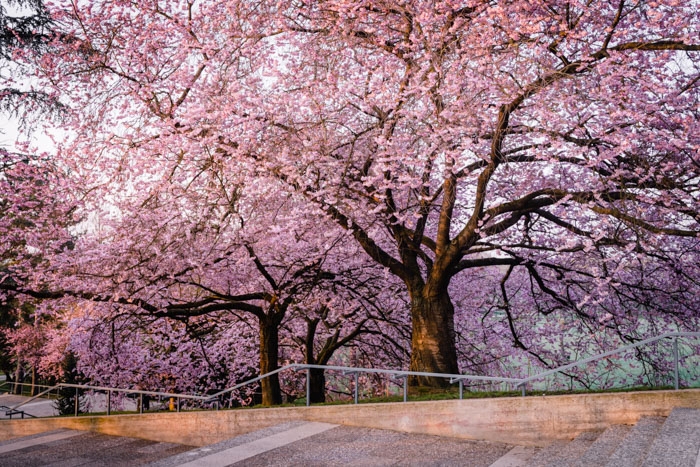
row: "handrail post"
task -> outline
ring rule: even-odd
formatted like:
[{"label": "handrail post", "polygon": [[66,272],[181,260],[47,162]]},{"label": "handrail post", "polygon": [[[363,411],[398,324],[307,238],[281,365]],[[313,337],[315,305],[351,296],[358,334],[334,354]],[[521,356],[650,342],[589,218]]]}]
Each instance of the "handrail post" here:
[{"label": "handrail post", "polygon": [[76,388],[75,391],[75,417],[78,417],[79,413],[79,388]]},{"label": "handrail post", "polygon": [[355,372],[354,375],[354,404],[358,404],[359,402],[359,372]]},{"label": "handrail post", "polygon": [[675,337],[673,343],[674,365],[674,384],[675,390],[679,390],[679,354],[678,341],[678,337]]},{"label": "handrail post", "polygon": [[403,402],[407,402],[408,390],[408,375],[403,375]]},{"label": "handrail post", "polygon": [[141,393],[139,393],[139,397],[138,401],[139,405],[139,414],[143,414],[143,394]]},{"label": "handrail post", "polygon": [[521,384],[521,396],[524,397],[526,396],[526,389],[525,384]]},{"label": "handrail post", "polygon": [[463,380],[461,379],[459,379],[459,399],[462,400],[463,400]]},{"label": "handrail post", "polygon": [[307,367],[306,384],[306,407],[310,406],[311,385],[311,369]]},{"label": "handrail post", "polygon": [[178,413],[179,413],[181,409],[180,406],[180,397],[177,397],[176,399],[177,409],[176,409]]},{"label": "handrail post", "polygon": [[111,415],[111,396],[112,392],[111,390],[107,392],[107,414],[108,416]]}]

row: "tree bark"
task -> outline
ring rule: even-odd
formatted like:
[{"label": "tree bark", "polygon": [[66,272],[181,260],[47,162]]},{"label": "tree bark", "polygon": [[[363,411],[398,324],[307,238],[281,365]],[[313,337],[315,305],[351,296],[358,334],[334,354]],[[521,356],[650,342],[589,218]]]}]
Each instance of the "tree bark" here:
[{"label": "tree bark", "polygon": [[[278,366],[279,334],[278,325],[274,319],[261,319],[259,323],[260,325],[260,375],[276,370]],[[261,380],[262,401],[262,405],[267,406],[278,405],[282,403],[281,390],[278,373]]]},{"label": "tree bark", "polygon": [[22,394],[22,385],[24,377],[22,369],[21,360],[19,354],[17,356],[17,363],[15,377],[15,383],[14,394]]},{"label": "tree bark", "polygon": [[[425,286],[419,291],[412,291],[411,296],[412,336],[410,370],[435,373],[457,374],[459,372],[456,351],[456,343],[454,325],[454,308],[446,289],[438,293],[425,296]],[[411,385],[416,386],[445,387],[449,385],[449,380],[443,378],[427,377],[410,377]]]},{"label": "tree bark", "polygon": [[310,374],[311,378],[310,385],[310,403],[320,403],[326,401],[325,392],[325,373],[323,369],[310,369]]},{"label": "tree bark", "polygon": [[38,387],[36,386],[37,374],[36,366],[32,366],[31,381],[31,390],[30,394],[33,396],[39,393]]}]

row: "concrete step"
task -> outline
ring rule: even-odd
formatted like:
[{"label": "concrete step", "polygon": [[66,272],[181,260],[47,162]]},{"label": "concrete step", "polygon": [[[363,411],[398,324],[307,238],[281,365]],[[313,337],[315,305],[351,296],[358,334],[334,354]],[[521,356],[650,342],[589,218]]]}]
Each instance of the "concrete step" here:
[{"label": "concrete step", "polygon": [[546,467],[552,459],[556,458],[561,450],[568,444],[568,441],[559,440],[561,441],[556,441],[541,449],[533,456],[529,460],[525,465],[528,467]]},{"label": "concrete step", "polygon": [[601,433],[599,430],[595,432],[583,432],[566,444],[551,458],[544,464],[547,467],[559,467],[570,466],[577,462],[579,459],[589,448],[595,441]]},{"label": "concrete step", "polygon": [[595,441],[601,432],[585,432],[580,434],[571,441],[555,441],[535,454],[526,465],[529,467],[561,467],[573,465],[580,457]]},{"label": "concrete step", "polygon": [[526,465],[533,467],[700,467],[700,409],[678,408],[672,411],[668,418],[658,417],[643,417],[633,426],[618,425],[610,427],[602,433],[584,432],[569,442],[557,441],[534,455]]},{"label": "concrete step", "polygon": [[700,410],[687,408],[675,408],[664,423],[650,447],[642,465],[644,467],[695,467],[700,465]]},{"label": "concrete step", "polygon": [[601,434],[597,438],[579,458],[579,459],[571,464],[572,467],[604,467],[608,462],[612,453],[616,450],[622,441],[627,435],[631,429],[631,426],[625,425],[613,425],[607,429]]},{"label": "concrete step", "polygon": [[3,467],[52,466],[104,465],[117,466],[137,466],[192,449],[191,447],[168,443],[160,443],[141,439],[111,436],[97,433],[68,430],[59,430],[5,441],[0,444],[0,463]]},{"label": "concrete step", "polygon": [[638,467],[646,456],[649,447],[655,438],[665,420],[663,417],[642,417],[631,429],[612,454],[605,466],[608,467]]},{"label": "concrete step", "polygon": [[533,458],[540,449],[540,448],[531,446],[516,446],[509,451],[504,455],[488,467],[526,467],[531,458]]},{"label": "concrete step", "polygon": [[221,442],[196,449],[150,463],[148,467],[197,466],[222,467],[240,462],[263,453],[337,427],[337,425],[314,422],[295,421],[284,423],[235,437]]},{"label": "concrete step", "polygon": [[513,454],[514,447],[510,445],[427,435],[305,421],[285,423],[239,436],[150,464],[149,467],[221,467],[233,465],[248,467],[297,467],[320,466],[354,467],[407,466],[422,467],[426,466],[517,467],[524,465],[519,460],[528,457],[532,449],[519,449]]}]

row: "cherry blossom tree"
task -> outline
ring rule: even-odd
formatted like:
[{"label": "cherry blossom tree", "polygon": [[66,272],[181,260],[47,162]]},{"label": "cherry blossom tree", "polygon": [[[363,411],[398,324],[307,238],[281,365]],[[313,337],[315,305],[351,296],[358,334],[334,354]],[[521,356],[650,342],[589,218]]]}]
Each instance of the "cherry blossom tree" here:
[{"label": "cherry blossom tree", "polygon": [[[291,319],[284,327],[296,348],[296,354],[302,354],[291,360],[316,365],[334,364],[333,359],[341,349],[347,354],[362,348],[371,357],[366,360],[374,365],[385,368],[403,367],[408,360],[406,352],[411,330],[407,330],[406,307],[396,281],[378,281],[376,275],[378,271],[365,263],[359,268],[346,269],[325,287],[315,291],[313,299],[303,302],[304,310],[296,310]],[[308,374],[310,378],[310,401],[314,403],[326,401],[327,378],[324,369],[312,368]],[[349,362],[357,366],[359,361]]]},{"label": "cherry blossom tree", "polygon": [[206,333],[193,333],[194,323],[185,324],[178,321],[147,316],[136,317],[131,313],[114,312],[115,304],[98,304],[86,302],[82,304],[83,312],[70,320],[70,350],[77,358],[77,368],[82,376],[95,384],[117,387],[127,387],[158,391],[202,394],[232,385],[255,374],[257,370],[254,364],[257,351],[254,338],[255,330],[238,321],[229,321]]},{"label": "cherry blossom tree", "polygon": [[[695,8],[666,2],[657,6],[624,2],[582,5],[542,3],[423,6],[409,2],[399,7],[381,1],[352,6],[330,2],[287,13],[286,68],[275,106],[294,102],[271,127],[293,156],[283,159],[270,149],[266,155],[285,178],[351,231],[370,256],[404,280],[412,300],[412,368],[456,372],[452,307],[448,290],[451,278],[474,267],[506,265],[526,269],[539,289],[576,313],[587,313],[584,306],[621,274],[628,255],[656,256],[680,243],[685,251],[697,250],[698,218],[697,101],[697,36],[698,16]],[[547,285],[554,281],[571,283],[565,290]],[[676,267],[678,256],[666,262],[666,272]],[[373,230],[378,221],[385,229]],[[304,102],[306,112],[296,110]]]},{"label": "cherry blossom tree", "polygon": [[35,157],[14,153],[0,149],[0,315],[0,344],[3,354],[3,369],[7,374],[14,366],[16,382],[21,382],[22,369],[25,365],[32,376],[32,383],[36,382],[38,375],[46,378],[55,376],[45,364],[55,354],[46,343],[51,335],[55,323],[51,315],[43,315],[41,306],[29,297],[16,293],[17,288],[41,288],[45,285],[35,277],[34,272],[47,266],[52,255],[72,247],[72,238],[67,227],[74,223],[73,210],[75,204],[65,191],[65,182],[61,173],[46,155]]},{"label": "cherry blossom tree", "polygon": [[[527,275],[533,297],[586,318],[597,306],[614,307],[618,314],[655,312],[696,314],[686,301],[697,285],[697,272],[683,254],[698,251],[698,188],[699,14],[695,4],[674,0],[573,3],[569,1],[461,2],[335,1],[285,4],[277,2],[92,2],[83,8],[72,2],[57,2],[56,18],[68,40],[54,43],[55,55],[42,59],[47,86],[75,111],[65,120],[75,136],[61,154],[92,192],[114,196],[112,182],[121,180],[129,195],[145,181],[163,180],[162,173],[184,185],[212,166],[221,174],[241,176],[250,184],[273,177],[307,200],[309,213],[319,210],[352,236],[368,257],[403,283],[410,301],[412,332],[410,369],[457,373],[455,309],[450,293],[451,282],[489,266],[501,274],[500,283],[508,283],[516,270]],[[617,307],[621,299],[642,304]],[[297,209],[300,222],[308,211]]]},{"label": "cherry blossom tree", "polygon": [[[68,298],[114,304],[109,321],[126,320],[133,327],[149,328],[148,321],[168,319],[181,322],[189,336],[200,338],[243,323],[258,332],[258,367],[261,375],[278,369],[281,329],[295,319],[307,319],[306,310],[327,300],[326,307],[333,306],[334,314],[324,314],[325,323],[335,319],[331,348],[323,357],[327,362],[333,352],[362,333],[379,332],[367,323],[377,321],[376,316],[391,314],[385,310],[376,311],[377,287],[385,285],[373,278],[376,268],[348,242],[347,235],[327,222],[322,215],[305,210],[305,219],[298,219],[294,193],[259,188],[248,190],[236,184],[232,195],[218,170],[208,170],[184,187],[176,182],[141,184],[147,190],[132,194],[121,200],[113,199],[112,213],[103,212],[81,236],[73,250],[55,256],[40,276],[52,285],[45,291],[23,288],[18,290],[35,298],[50,299]],[[281,393],[278,375],[262,379],[262,403],[268,405],[281,403]],[[353,331],[341,336],[337,316],[352,317]],[[86,361],[96,361],[83,350],[74,349],[76,355]],[[345,298],[333,305],[333,296],[344,291]],[[372,316],[365,312],[370,306],[374,307]],[[225,338],[206,337],[220,343]],[[317,232],[323,225],[325,229],[320,236]]]}]

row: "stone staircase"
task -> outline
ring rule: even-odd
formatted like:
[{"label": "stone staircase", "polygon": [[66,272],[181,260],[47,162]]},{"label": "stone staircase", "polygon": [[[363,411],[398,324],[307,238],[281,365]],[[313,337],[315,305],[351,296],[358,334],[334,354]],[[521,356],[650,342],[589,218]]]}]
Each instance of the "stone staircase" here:
[{"label": "stone staircase", "polygon": [[700,409],[676,408],[667,418],[657,417],[643,417],[635,426],[615,425],[602,432],[585,432],[569,442],[555,442],[537,452],[528,460],[517,465],[535,467],[700,467]]},{"label": "stone staircase", "polygon": [[147,465],[151,467],[223,467],[236,464],[249,467],[336,466],[433,465],[483,467],[604,467],[700,467],[700,409],[676,408],[666,417],[643,417],[634,426],[614,425],[603,431],[582,433],[571,441],[557,441],[544,448],[539,448],[409,433],[298,420],[279,424],[198,448],[189,446],[80,431],[61,429],[0,442],[0,466],[125,466]]}]

